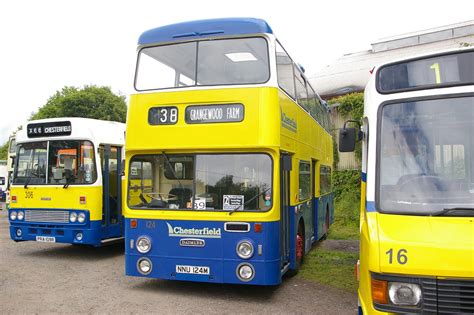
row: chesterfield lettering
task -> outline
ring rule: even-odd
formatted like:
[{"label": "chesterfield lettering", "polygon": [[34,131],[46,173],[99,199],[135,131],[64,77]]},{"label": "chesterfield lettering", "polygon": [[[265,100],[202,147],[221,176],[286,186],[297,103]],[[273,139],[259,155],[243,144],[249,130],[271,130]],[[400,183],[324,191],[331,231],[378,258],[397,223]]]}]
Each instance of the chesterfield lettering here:
[{"label": "chesterfield lettering", "polygon": [[169,235],[171,237],[177,237],[198,236],[204,238],[221,238],[221,229],[219,228],[191,228],[173,227],[168,223],[167,223]]}]

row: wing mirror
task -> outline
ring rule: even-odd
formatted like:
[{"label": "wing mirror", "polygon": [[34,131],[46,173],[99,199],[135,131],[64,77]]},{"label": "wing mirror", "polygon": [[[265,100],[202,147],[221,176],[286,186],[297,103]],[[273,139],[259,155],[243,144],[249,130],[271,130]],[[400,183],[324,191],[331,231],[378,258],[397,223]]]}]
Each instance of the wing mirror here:
[{"label": "wing mirror", "polygon": [[[360,130],[360,122],[353,120],[349,120],[344,123],[343,128],[339,130],[339,152],[354,152],[355,148],[356,141],[359,141],[363,139],[363,134]],[[346,127],[346,125],[351,122],[358,125],[358,129],[351,127]]]}]

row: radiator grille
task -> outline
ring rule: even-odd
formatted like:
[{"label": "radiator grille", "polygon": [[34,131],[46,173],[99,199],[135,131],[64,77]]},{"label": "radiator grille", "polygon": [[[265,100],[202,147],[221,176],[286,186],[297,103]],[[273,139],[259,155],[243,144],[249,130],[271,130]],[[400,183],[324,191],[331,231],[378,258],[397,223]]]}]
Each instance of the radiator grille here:
[{"label": "radiator grille", "polygon": [[423,309],[424,312],[436,312],[440,314],[449,314],[458,313],[469,314],[474,313],[474,280],[451,280],[440,279],[436,280],[422,280],[424,298]]},{"label": "radiator grille", "polygon": [[69,223],[69,211],[47,210],[25,210],[25,222],[41,222],[62,223]]},{"label": "radiator grille", "polygon": [[438,302],[438,313],[474,313],[474,281],[462,280],[438,280],[437,286]]}]

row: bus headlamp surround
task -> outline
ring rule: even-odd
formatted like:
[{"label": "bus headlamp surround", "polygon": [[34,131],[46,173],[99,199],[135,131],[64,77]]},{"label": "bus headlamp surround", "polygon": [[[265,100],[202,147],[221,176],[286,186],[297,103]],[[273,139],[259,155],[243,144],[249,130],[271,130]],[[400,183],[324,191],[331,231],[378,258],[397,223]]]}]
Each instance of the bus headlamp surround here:
[{"label": "bus headlamp surround", "polygon": [[255,275],[255,271],[254,267],[250,264],[246,263],[242,263],[237,266],[236,272],[238,279],[244,282],[248,282],[252,280],[253,279]]},{"label": "bus headlamp surround", "polygon": [[77,221],[80,223],[84,223],[86,216],[84,212],[80,212],[77,217]]},{"label": "bus headlamp surround", "polygon": [[143,254],[148,253],[151,249],[151,241],[148,237],[144,236],[140,236],[137,240],[136,245],[137,250],[141,253]]},{"label": "bus headlamp surround", "polygon": [[419,304],[421,300],[422,294],[420,286],[417,284],[412,283],[394,282],[388,282],[388,289],[390,301],[392,303],[395,305],[410,306],[415,306]]},{"label": "bus headlamp surround", "polygon": [[22,210],[18,211],[17,215],[17,219],[19,220],[23,220],[25,215],[24,216],[24,211],[20,211]]},{"label": "bus headlamp surround", "polygon": [[137,262],[137,269],[141,275],[147,275],[151,273],[152,269],[152,262],[147,258],[140,258]]},{"label": "bus headlamp surround", "polygon": [[77,214],[76,212],[71,212],[70,215],[69,219],[71,223],[75,223],[77,220],[78,215]]},{"label": "bus headlamp surround", "polygon": [[244,259],[248,259],[252,257],[254,252],[254,248],[251,242],[247,240],[243,240],[245,241],[241,241],[237,244],[236,251],[237,255],[241,258]]},{"label": "bus headlamp surround", "polygon": [[15,220],[17,219],[17,212],[15,211],[11,211],[10,214],[10,220],[14,221]]}]

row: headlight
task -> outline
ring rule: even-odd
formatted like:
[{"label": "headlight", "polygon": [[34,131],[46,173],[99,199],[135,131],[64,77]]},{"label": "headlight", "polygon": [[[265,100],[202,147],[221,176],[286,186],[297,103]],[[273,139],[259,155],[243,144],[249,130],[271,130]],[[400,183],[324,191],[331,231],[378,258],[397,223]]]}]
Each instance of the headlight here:
[{"label": "headlight", "polygon": [[254,249],[252,244],[248,241],[243,241],[239,242],[236,248],[237,255],[241,258],[243,259],[247,259],[251,258],[254,252]]},{"label": "headlight", "polygon": [[84,222],[86,217],[85,213],[81,212],[80,212],[77,217],[77,221],[80,223],[83,223]]},{"label": "headlight", "polygon": [[144,254],[150,251],[151,247],[151,240],[147,237],[142,236],[138,238],[136,244],[137,249],[140,253]]},{"label": "headlight", "polygon": [[23,220],[24,218],[24,212],[22,211],[18,211],[17,218],[19,220]]},{"label": "headlight", "polygon": [[249,264],[241,264],[237,267],[236,274],[237,272],[237,277],[242,281],[246,282],[250,281],[254,278],[255,272],[253,266]]},{"label": "headlight", "polygon": [[145,275],[149,274],[152,270],[152,265],[151,261],[147,258],[142,258],[138,260],[137,264],[137,268],[140,273],[144,275]]},{"label": "headlight", "polygon": [[72,223],[76,222],[78,216],[76,212],[71,212],[70,215],[69,219],[71,223],[72,221]]},{"label": "headlight", "polygon": [[15,211],[11,211],[10,214],[10,220],[14,221],[15,220],[17,219],[17,212]]},{"label": "headlight", "polygon": [[408,283],[394,282],[389,282],[388,286],[389,288],[389,297],[391,302],[396,305],[400,305],[413,306],[418,305],[421,300],[422,293],[419,284]]},{"label": "headlight", "polygon": [[79,232],[78,232],[75,237],[77,239],[75,240],[82,241],[83,239],[83,233]]}]

